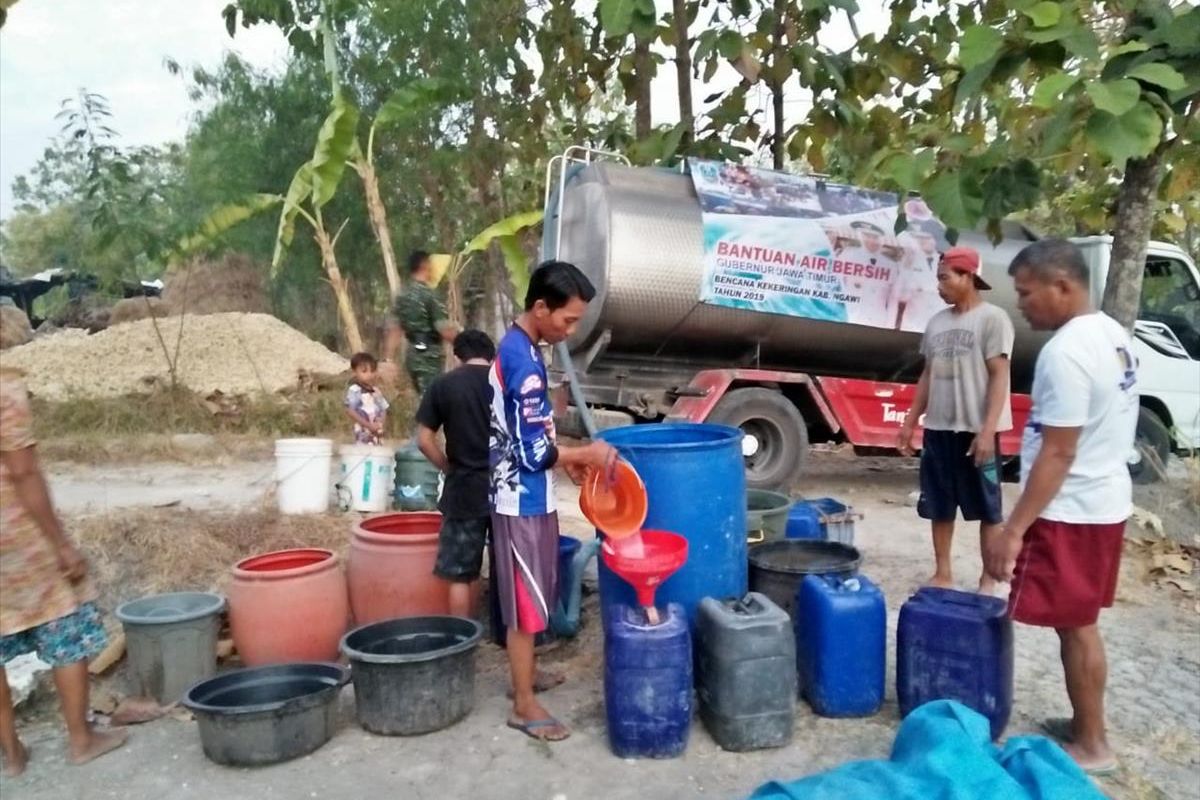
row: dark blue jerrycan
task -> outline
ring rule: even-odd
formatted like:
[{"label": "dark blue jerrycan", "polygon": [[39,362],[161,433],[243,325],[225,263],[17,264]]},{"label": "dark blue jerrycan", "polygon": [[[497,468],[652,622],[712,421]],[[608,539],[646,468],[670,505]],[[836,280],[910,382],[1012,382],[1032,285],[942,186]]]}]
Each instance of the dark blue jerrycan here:
[{"label": "dark blue jerrycan", "polygon": [[1012,708],[1014,657],[1012,624],[1007,615],[1007,604],[1003,599],[972,593],[927,587],[919,590],[901,608],[897,632],[897,694],[902,717],[926,702],[941,699],[956,700],[989,718],[993,739],[998,739],[1006,727]]},{"label": "dark blue jerrycan", "polygon": [[605,633],[604,649],[605,653],[604,689],[609,742],[614,755],[624,758],[667,758],[682,755],[687,745],[692,712],[693,662],[690,630],[684,607],[675,602],[658,611],[664,617],[658,625],[650,625],[642,608],[616,604],[604,619]]},{"label": "dark blue jerrycan", "polygon": [[798,670],[801,694],[817,714],[828,717],[861,717],[878,713],[884,700],[886,660],[886,603],[882,591],[866,576],[860,574],[852,577],[841,577],[834,575],[808,575],[802,580],[795,602],[795,632]]},{"label": "dark blue jerrycan", "polygon": [[701,719],[718,745],[726,750],[737,752],[784,746],[792,740],[795,712],[795,646],[789,615],[764,595],[752,592],[737,600],[702,599],[699,606],[696,623],[696,685]]}]

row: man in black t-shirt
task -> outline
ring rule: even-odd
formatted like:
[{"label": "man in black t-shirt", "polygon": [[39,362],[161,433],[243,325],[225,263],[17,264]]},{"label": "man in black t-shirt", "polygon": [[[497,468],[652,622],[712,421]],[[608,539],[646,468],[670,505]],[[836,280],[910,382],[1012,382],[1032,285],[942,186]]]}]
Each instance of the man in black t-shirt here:
[{"label": "man in black t-shirt", "polygon": [[[490,481],[489,443],[491,392],[488,375],[490,363],[495,355],[495,344],[483,331],[467,330],[459,334],[453,343],[453,351],[461,366],[433,380],[425,392],[416,416],[418,445],[421,451],[446,477],[439,507],[443,515],[434,574],[449,582],[449,611],[453,615],[471,618],[475,584],[480,576],[483,553],[490,525],[489,491]],[[445,452],[436,439],[439,430],[444,430]]]}]

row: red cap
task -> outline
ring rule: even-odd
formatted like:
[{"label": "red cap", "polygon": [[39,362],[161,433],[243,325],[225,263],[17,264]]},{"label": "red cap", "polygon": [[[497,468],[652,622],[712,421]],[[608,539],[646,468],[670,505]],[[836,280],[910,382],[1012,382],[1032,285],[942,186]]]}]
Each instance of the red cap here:
[{"label": "red cap", "polygon": [[976,287],[983,290],[988,290],[992,288],[980,275],[981,266],[979,253],[975,249],[963,246],[953,246],[943,253],[940,260],[941,264],[955,271],[973,275]]}]

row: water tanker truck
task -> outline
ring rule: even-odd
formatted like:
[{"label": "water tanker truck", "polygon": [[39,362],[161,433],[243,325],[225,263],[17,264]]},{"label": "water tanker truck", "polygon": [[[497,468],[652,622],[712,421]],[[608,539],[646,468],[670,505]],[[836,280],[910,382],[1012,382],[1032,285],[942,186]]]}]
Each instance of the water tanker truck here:
[{"label": "water tanker truck", "polygon": [[[865,276],[883,273],[893,289],[913,275],[936,286],[936,255],[931,245],[928,272],[915,243],[922,229],[948,246],[935,219],[920,227],[921,202],[906,200],[910,232],[897,234],[893,223],[899,206],[895,196],[806,177],[691,160],[683,170],[632,167],[620,156],[574,147],[548,165],[543,254],[576,263],[590,278],[598,291],[577,331],[551,363],[556,374],[567,373],[562,353],[569,351],[576,397],[594,410],[600,426],[637,422],[710,421],[742,428],[749,486],[789,489],[801,474],[811,442],[850,442],[858,451],[893,451],[921,370],[920,330],[942,301],[935,298],[922,319],[907,317],[902,295],[887,289],[873,297]],[[1187,254],[1174,245],[1153,242],[1147,256],[1141,313],[1135,331],[1142,408],[1137,444],[1128,458],[1135,480],[1156,480],[1171,450],[1200,448],[1200,276]],[[1006,224],[998,244],[980,232],[961,232],[958,241],[981,252],[984,274],[993,286],[986,299],[1008,311],[1016,331],[1012,368],[1014,430],[1000,437],[1002,454],[1015,457],[1028,408],[1034,361],[1048,334],[1032,331],[1019,313],[1007,269],[1014,256],[1037,236],[1018,224]],[[1090,266],[1093,298],[1098,307],[1107,277],[1111,238],[1096,236],[1076,239]],[[876,304],[871,319],[854,309],[860,297]],[[568,410],[563,429],[570,431],[578,414]]]}]

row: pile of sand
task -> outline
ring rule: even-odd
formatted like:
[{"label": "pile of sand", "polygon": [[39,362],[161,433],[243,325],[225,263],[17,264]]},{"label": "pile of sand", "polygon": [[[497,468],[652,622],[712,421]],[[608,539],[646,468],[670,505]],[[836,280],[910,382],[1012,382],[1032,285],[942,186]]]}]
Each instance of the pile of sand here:
[{"label": "pile of sand", "polygon": [[179,341],[176,371],[178,384],[204,396],[218,390],[226,394],[269,394],[298,385],[300,373],[339,374],[348,368],[348,361],[268,314],[223,313],[133,321],[90,335],[80,329],[64,331],[0,353],[0,364],[26,372],[26,385],[35,396],[58,401],[74,397],[110,397],[142,392],[170,384],[169,364],[154,328],[156,324],[173,359]]}]

